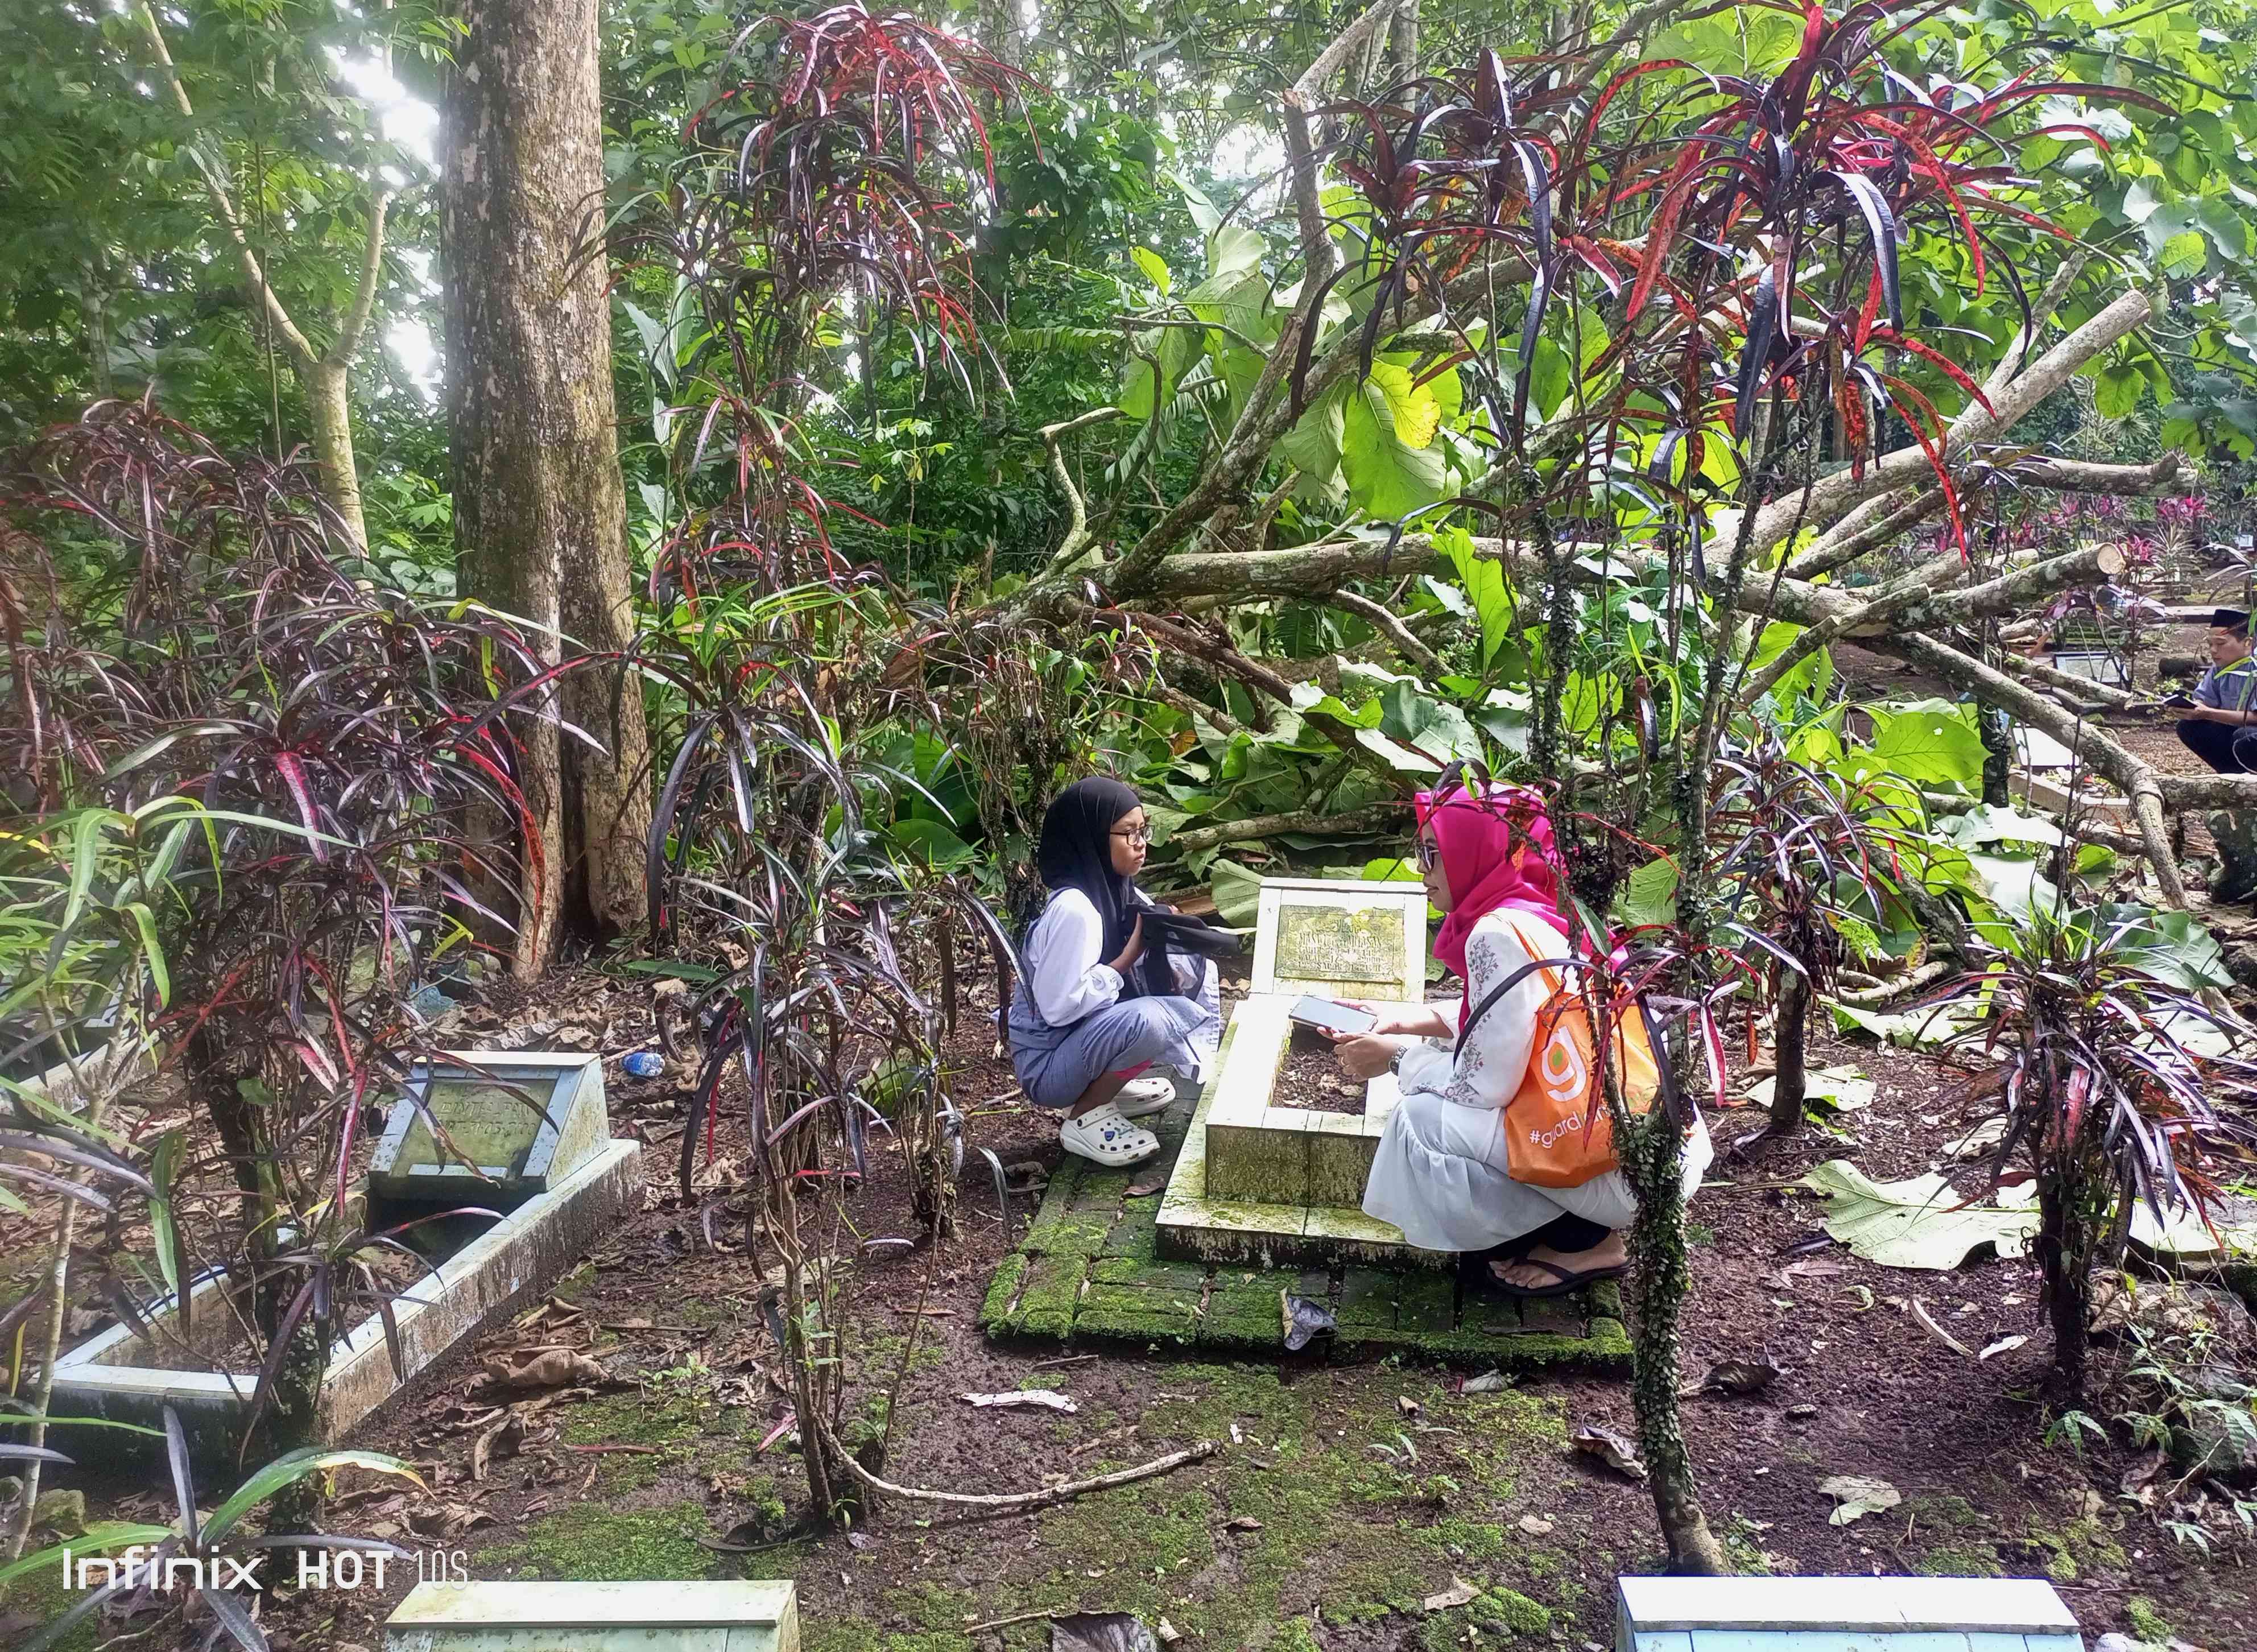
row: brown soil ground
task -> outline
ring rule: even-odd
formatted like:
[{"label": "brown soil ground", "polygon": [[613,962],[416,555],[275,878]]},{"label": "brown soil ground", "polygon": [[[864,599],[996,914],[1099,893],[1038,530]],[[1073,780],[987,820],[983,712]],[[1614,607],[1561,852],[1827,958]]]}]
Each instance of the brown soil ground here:
[{"label": "brown soil ground", "polygon": [[1345,1075],[1329,1042],[1314,1031],[1298,1027],[1292,1030],[1271,1098],[1273,1104],[1361,1117],[1365,1110],[1365,1083]]},{"label": "brown soil ground", "polygon": [[[471,1576],[794,1576],[817,1652],[955,1652],[1048,1644],[1042,1622],[969,1627],[1042,1607],[1166,1614],[1191,1644],[1369,1651],[1462,1644],[1481,1607],[1428,1612],[1422,1599],[1465,1577],[1548,1605],[1557,1644],[1610,1645],[1613,1575],[1656,1564],[1660,1539],[1643,1488],[1564,1448],[1572,1427],[1634,1428],[1627,1384],[1594,1378],[1532,1378],[1502,1396],[1461,1394],[1463,1374],[1388,1361],[1329,1365],[1322,1353],[1225,1367],[1117,1347],[993,1346],[974,1327],[987,1280],[1009,1244],[984,1159],[962,1180],[958,1237],[937,1249],[920,1243],[897,1151],[881,1140],[867,1182],[845,1202],[850,1409],[905,1371],[885,1476],[904,1484],[979,1492],[1037,1486],[1217,1438],[1221,1454],[1162,1478],[1029,1516],[982,1520],[896,1505],[848,1535],[792,1536],[803,1499],[776,1352],[758,1307],[767,1253],[746,1248],[741,1116],[725,1117],[685,1200],[671,1176],[681,1131],[672,1078],[614,1081],[615,1131],[648,1143],[645,1204],[541,1307],[443,1367],[400,1412],[356,1438],[420,1464],[430,1499],[355,1478],[332,1508],[336,1528],[465,1552]],[[2071,1446],[2048,1435],[2048,1342],[2031,1264],[1993,1260],[1938,1274],[1885,1270],[1825,1241],[1817,1202],[1791,1184],[1820,1159],[1845,1155],[1878,1180],[1951,1168],[1942,1150],[1977,1110],[1956,1100],[1963,1079],[1928,1057],[1825,1035],[1812,1062],[1858,1062],[1879,1082],[1873,1108],[1719,1170],[1691,1209],[1693,1296],[1681,1323],[1688,1381],[1721,1360],[1771,1357],[1785,1375],[1755,1397],[1688,1396],[1683,1419],[1709,1516],[1742,1566],[1805,1573],[1932,1570],[2053,1574],[2092,1635],[2158,1618],[2207,1652],[2257,1646],[2248,1549],[2213,1502],[2209,1556],[2117,1493],[2132,1454],[2119,1436]],[[972,1142],[1009,1165],[1056,1163],[1055,1126],[1019,1101],[1012,1078],[970,1016],[951,1053]],[[272,1598],[265,1619],[277,1648],[336,1652],[379,1645],[380,1620],[410,1578],[380,1592]],[[487,1355],[555,1345],[588,1352],[609,1380],[521,1397],[491,1393],[480,1379]],[[1903,1494],[1898,1507],[1837,1527],[1818,1482],[1836,1474],[1880,1475]],[[162,1517],[152,1481],[94,1482],[94,1517]],[[973,1411],[959,1394],[1059,1386],[1077,1411]],[[1985,1360],[1954,1352],[1911,1315],[1914,1302],[1969,1350],[2029,1339]],[[1720,1147],[1757,1130],[1757,1113],[1712,1114]],[[1015,1232],[1031,1207],[1013,1192]]]},{"label": "brown soil ground", "polygon": [[[1026,1106],[972,1004],[948,1057],[969,1138],[955,1237],[935,1247],[919,1234],[896,1145],[877,1138],[867,1181],[837,1205],[850,1414],[900,1383],[884,1476],[904,1485],[987,1493],[1087,1476],[1210,1438],[1220,1452],[1161,1478],[1032,1514],[987,1519],[896,1503],[846,1533],[798,1535],[805,1500],[778,1352],[759,1304],[771,1251],[748,1241],[742,1103],[725,1113],[684,1197],[674,1178],[683,1141],[680,1074],[627,1079],[617,1058],[651,1041],[648,987],[583,974],[481,1005],[465,1035],[522,1046],[585,1039],[605,1053],[615,1134],[647,1144],[643,1204],[541,1303],[432,1372],[400,1408],[353,1439],[418,1464],[428,1497],[352,1474],[330,1507],[332,1528],[462,1553],[471,1577],[792,1576],[813,1652],[976,1652],[1049,1644],[1040,1620],[977,1627],[1039,1609],[1132,1610],[1183,1630],[1185,1646],[1366,1652],[1494,1643],[1483,1607],[1426,1607],[1461,1578],[1525,1596],[1550,1609],[1553,1645],[1610,1646],[1614,1575],[1659,1565],[1661,1541],[1645,1490],[1566,1446],[1573,1428],[1635,1429],[1627,1383],[1588,1377],[1530,1377],[1502,1394],[1463,1393],[1464,1374],[1392,1360],[1332,1363],[1324,1352],[1223,1366],[1129,1347],[995,1346],[975,1328],[987,1281],[1030,1216],[1043,1167],[1058,1162],[1054,1122]],[[1771,1358],[1784,1375],[1758,1395],[1688,1394],[1682,1419],[1709,1516],[1740,1567],[1780,1572],[1993,1572],[2054,1576],[2091,1636],[2161,1624],[2207,1652],[2257,1647],[2256,1552],[2220,1496],[2191,1485],[2147,1508],[2119,1490],[2137,1457],[2109,1393],[2128,1351],[2105,1346],[2091,1407],[2103,1432],[2062,1429],[2043,1400],[2050,1347],[2031,1262],[1989,1259],[1940,1273],[1883,1269],[1826,1239],[1819,1202],[1793,1184],[1820,1159],[1845,1156],[1878,1181],[1944,1170],[1971,1197],[1982,1179],[1944,1151],[1980,1114],[1960,1074],[1934,1056],[1818,1035],[1810,1063],[1857,1063],[1878,1081],[1872,1107],[1719,1165],[1689,1210],[1693,1294],[1680,1322],[1688,1386],[1721,1360]],[[379,1592],[269,1596],[263,1620],[281,1652],[365,1652],[413,1576]],[[157,1478],[88,1453],[74,1473],[94,1520],[168,1518]],[[525,1395],[492,1392],[487,1358],[555,1346],[590,1355],[606,1379]],[[1818,1485],[1833,1475],[1879,1475],[1902,1493],[1895,1508],[1838,1526]],[[973,1410],[959,1395],[1057,1386],[1077,1410]],[[44,1209],[0,1225],[0,1256],[33,1258]],[[1759,1129],[1752,1110],[1711,1113],[1720,1150]],[[1013,1168],[1008,1227],[980,1148]],[[21,1625],[22,1597],[0,1598],[0,1645]],[[2163,1524],[2197,1520],[2208,1550]],[[103,1322],[92,1306],[74,1313],[74,1336]],[[1957,1352],[1922,1324],[1914,1306],[1969,1351]],[[137,1135],[180,1119],[132,1119]]]}]

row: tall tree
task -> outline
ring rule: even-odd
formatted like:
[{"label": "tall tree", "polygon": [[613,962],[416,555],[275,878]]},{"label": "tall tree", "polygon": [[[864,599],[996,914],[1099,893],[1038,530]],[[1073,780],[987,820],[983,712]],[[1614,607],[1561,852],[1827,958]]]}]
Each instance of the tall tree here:
[{"label": "tall tree", "polygon": [[[609,302],[605,266],[584,231],[601,224],[605,179],[600,118],[597,0],[468,0],[442,111],[442,204],[447,398],[460,589],[547,630],[553,656],[619,654],[633,635],[625,494],[616,443]],[[616,933],[641,911],[641,843],[649,821],[647,736],[640,691],[610,670],[577,670],[558,680],[561,716],[599,747],[543,727],[527,744],[521,783],[540,841],[527,845],[517,897],[519,975],[541,974],[567,931]]]}]

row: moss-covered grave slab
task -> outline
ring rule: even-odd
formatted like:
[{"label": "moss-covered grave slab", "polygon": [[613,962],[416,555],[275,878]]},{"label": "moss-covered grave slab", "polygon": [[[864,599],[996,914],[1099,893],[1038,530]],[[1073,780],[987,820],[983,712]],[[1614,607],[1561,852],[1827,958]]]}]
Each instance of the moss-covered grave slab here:
[{"label": "moss-covered grave slab", "polygon": [[[1159,1117],[1145,1121],[1164,1143],[1161,1157],[1122,1172],[1065,1157],[1020,1246],[1001,1261],[986,1296],[980,1323],[991,1338],[1171,1346],[1251,1353],[1283,1349],[1288,1294],[1324,1304],[1339,1326],[1327,1344],[1343,1352],[1405,1351],[1476,1367],[1627,1372],[1631,1354],[1616,1286],[1608,1281],[1572,1297],[1524,1304],[1462,1291],[1450,1258],[1407,1247],[1397,1230],[1350,1209],[1227,1203],[1189,1213],[1177,1197],[1185,1157],[1199,1152],[1199,1117],[1213,1094],[1196,1102],[1185,1093]],[[1255,1250],[1242,1258],[1168,1253],[1171,1215],[1219,1218]]]},{"label": "moss-covered grave slab", "polygon": [[[1181,1128],[1180,1138],[1164,1137],[1163,1165],[1173,1154],[1157,1219],[1157,1253],[1172,1258],[1255,1266],[1447,1268],[1453,1258],[1409,1246],[1397,1228],[1364,1215],[1360,1206],[1369,1158],[1335,1185],[1314,1167],[1308,1145],[1320,1134],[1307,1122],[1318,1117],[1266,1106],[1266,1087],[1251,1117],[1283,1115],[1303,1127],[1290,1135],[1300,1175],[1265,1199],[1245,1196],[1255,1188],[1268,1192],[1270,1184],[1216,1178],[1216,1152],[1245,1109],[1242,1082],[1249,1049],[1268,1050],[1284,1036],[1263,1006],[1282,1001],[1249,999],[1242,1003],[1227,1030],[1213,1076]],[[1380,1106],[1379,1125],[1396,1102],[1392,1079],[1373,1081],[1369,1106]],[[1264,1083],[1276,1075],[1272,1053]],[[1328,1189],[1324,1198],[1314,1197],[1320,1181]]]}]

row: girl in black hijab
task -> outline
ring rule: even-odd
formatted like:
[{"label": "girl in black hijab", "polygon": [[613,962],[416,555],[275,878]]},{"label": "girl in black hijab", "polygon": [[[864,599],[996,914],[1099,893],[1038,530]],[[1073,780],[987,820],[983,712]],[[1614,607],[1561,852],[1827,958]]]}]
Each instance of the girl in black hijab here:
[{"label": "girl in black hijab", "polygon": [[1157,1066],[1196,1076],[1212,1056],[1220,1021],[1213,965],[1195,954],[1171,956],[1162,927],[1143,918],[1158,909],[1136,883],[1150,839],[1142,805],[1132,789],[1106,777],[1090,777],[1069,786],[1053,799],[1045,815],[1037,857],[1049,901],[1023,939],[1020,985],[1008,1019],[1015,1066],[1023,1092],[1036,1105],[1065,1110],[1060,1142],[1069,1151],[1107,1166],[1134,1165],[1158,1152],[1159,1141],[1130,1120],[1164,1109],[1174,1096],[1173,1082],[1145,1069]]}]

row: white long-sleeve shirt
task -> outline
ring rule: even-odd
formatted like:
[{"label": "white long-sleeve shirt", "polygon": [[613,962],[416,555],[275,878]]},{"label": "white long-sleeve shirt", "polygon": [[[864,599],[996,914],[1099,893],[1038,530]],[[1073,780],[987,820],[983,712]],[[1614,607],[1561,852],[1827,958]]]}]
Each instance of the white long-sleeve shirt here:
[{"label": "white long-sleeve shirt", "polygon": [[[1070,887],[1056,891],[1028,935],[1022,949],[1027,986],[1035,1005],[1047,1025],[1055,1027],[1069,1026],[1120,1001],[1124,985],[1121,975],[1106,961],[1103,919],[1093,902],[1079,889]],[[1170,961],[1179,990],[1186,996],[1196,995],[1205,977],[1206,962],[1196,955],[1171,954]]]},{"label": "white long-sleeve shirt", "polygon": [[[1465,1107],[1494,1110],[1503,1108],[1518,1092],[1525,1078],[1533,1043],[1538,1016],[1550,995],[1544,972],[1532,970],[1479,1020],[1464,1048],[1454,1050],[1437,1041],[1423,1040],[1405,1051],[1397,1071],[1402,1088],[1432,1092]],[[1468,1003],[1477,1008],[1500,982],[1536,960],[1567,957],[1569,945],[1562,933],[1527,914],[1517,914],[1517,921],[1551,934],[1541,953],[1530,952],[1513,920],[1495,911],[1479,918],[1468,939]]]}]

